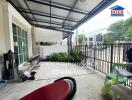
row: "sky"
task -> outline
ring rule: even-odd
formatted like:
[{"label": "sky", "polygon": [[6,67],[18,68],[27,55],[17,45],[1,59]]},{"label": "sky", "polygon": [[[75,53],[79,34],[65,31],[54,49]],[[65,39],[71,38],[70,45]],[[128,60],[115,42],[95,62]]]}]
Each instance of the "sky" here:
[{"label": "sky", "polygon": [[[82,32],[86,34],[87,36],[90,35],[94,34],[94,32],[101,29],[105,29],[109,27],[109,25],[115,22],[120,20],[124,20],[130,17],[131,15],[132,17],[132,0],[117,0],[117,1],[98,14],[83,24],[78,28],[79,33],[83,33]],[[111,16],[111,12],[110,8],[116,5],[117,5],[121,6],[125,8],[124,11],[124,15],[122,18],[121,16],[115,17]]]}]

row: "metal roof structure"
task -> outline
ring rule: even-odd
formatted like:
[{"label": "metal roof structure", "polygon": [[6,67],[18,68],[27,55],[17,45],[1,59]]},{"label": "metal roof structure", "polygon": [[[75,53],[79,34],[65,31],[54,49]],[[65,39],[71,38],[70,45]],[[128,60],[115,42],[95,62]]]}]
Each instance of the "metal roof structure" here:
[{"label": "metal roof structure", "polygon": [[111,4],[117,0],[6,0],[14,6],[16,10],[20,12],[23,17],[32,25],[38,27],[50,29],[61,31],[71,31],[75,29],[80,25],[88,20],[107,7]]}]

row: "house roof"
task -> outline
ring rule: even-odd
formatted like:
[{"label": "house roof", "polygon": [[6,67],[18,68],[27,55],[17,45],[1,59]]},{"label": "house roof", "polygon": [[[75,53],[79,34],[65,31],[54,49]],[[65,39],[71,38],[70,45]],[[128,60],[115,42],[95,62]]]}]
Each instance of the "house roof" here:
[{"label": "house roof", "polygon": [[110,8],[110,9],[115,10],[122,10],[126,9],[118,5],[115,6]]},{"label": "house roof", "polygon": [[30,24],[36,27],[46,28],[55,30],[66,31],[71,31],[75,29],[88,20],[107,7],[117,0],[6,0],[10,3],[17,9]]}]

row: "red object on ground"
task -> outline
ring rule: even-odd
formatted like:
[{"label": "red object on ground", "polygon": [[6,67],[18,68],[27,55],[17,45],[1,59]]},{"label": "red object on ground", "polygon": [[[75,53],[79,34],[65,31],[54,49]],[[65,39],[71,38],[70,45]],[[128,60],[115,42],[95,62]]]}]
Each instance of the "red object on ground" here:
[{"label": "red object on ground", "polygon": [[46,86],[40,88],[25,96],[20,99],[21,100],[66,100],[67,96],[69,96],[69,95],[72,91],[72,89],[69,83],[67,82],[69,81],[61,80],[59,81],[57,81],[53,83]]}]

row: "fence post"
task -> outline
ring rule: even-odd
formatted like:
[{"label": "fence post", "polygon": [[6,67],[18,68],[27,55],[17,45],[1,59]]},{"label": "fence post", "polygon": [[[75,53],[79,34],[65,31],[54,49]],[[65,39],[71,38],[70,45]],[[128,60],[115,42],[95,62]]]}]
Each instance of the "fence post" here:
[{"label": "fence post", "polygon": [[86,56],[87,52],[87,45],[85,45],[85,65],[87,60],[87,54]]},{"label": "fence post", "polygon": [[112,70],[113,58],[113,44],[111,44],[111,53],[110,66],[110,73]]},{"label": "fence post", "polygon": [[96,55],[95,56],[96,52],[96,45],[94,45],[94,64],[93,62],[94,66],[93,68],[95,69],[95,65],[96,57],[95,59]]}]

